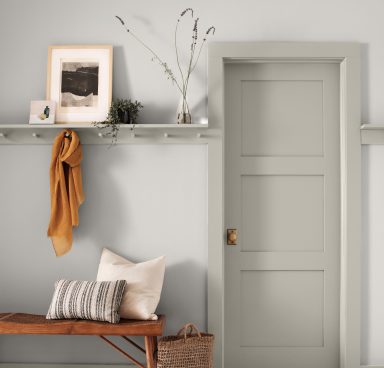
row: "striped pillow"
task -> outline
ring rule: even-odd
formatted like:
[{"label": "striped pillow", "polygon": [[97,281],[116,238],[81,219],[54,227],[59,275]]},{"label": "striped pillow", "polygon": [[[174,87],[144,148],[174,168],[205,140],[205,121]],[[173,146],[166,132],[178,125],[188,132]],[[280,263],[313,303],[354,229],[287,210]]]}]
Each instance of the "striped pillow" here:
[{"label": "striped pillow", "polygon": [[120,319],[119,309],[126,284],[126,280],[93,282],[85,281],[80,281],[60,280],[55,283],[55,289],[51,304],[46,319],[73,319],[75,318],[110,322],[111,323],[118,323]]}]

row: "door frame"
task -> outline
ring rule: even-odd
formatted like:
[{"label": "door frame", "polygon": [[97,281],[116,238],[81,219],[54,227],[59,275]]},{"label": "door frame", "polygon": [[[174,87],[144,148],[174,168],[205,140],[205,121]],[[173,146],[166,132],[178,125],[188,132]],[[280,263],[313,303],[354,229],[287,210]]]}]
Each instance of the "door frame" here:
[{"label": "door frame", "polygon": [[209,216],[208,249],[208,329],[215,334],[215,367],[224,367],[224,236],[225,232],[224,163],[225,122],[224,103],[224,64],[233,61],[240,62],[337,62],[340,66],[340,128],[341,208],[341,259],[340,290],[340,368],[360,368],[360,255],[361,233],[361,158],[360,125],[361,114],[360,107],[360,47],[358,43],[257,42],[251,43],[219,42],[209,44],[208,69],[208,107],[209,127],[221,130],[221,141],[209,146],[208,181],[208,212]]}]

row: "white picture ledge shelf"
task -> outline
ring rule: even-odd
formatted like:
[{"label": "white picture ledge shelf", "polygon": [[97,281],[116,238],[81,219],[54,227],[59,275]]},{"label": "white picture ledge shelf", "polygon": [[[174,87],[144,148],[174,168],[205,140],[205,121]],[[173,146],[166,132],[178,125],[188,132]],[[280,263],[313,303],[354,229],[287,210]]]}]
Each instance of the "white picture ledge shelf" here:
[{"label": "white picture ledge shelf", "polygon": [[[147,143],[172,144],[191,144],[206,143],[207,139],[215,137],[219,137],[221,133],[220,129],[209,128],[208,124],[187,124],[183,125],[173,124],[143,124],[127,125],[121,124],[117,144],[143,144]],[[103,133],[103,130],[97,128],[90,124],[64,124],[42,125],[16,124],[0,124],[0,145],[45,144],[51,144],[60,130],[68,128],[74,130],[79,134],[82,144],[104,144],[109,145],[111,142],[111,137]],[[384,144],[384,124],[364,124],[361,125],[361,144],[375,144],[380,145]]]},{"label": "white picture ledge shelf", "polygon": [[364,144],[374,144],[380,145],[384,144],[384,124],[362,124],[361,127],[361,143]]},{"label": "white picture ledge shelf", "polygon": [[[219,129],[211,129],[205,124],[187,124],[183,125],[173,124],[142,124],[128,125],[121,124],[117,144],[146,144],[144,143],[191,144],[204,143],[209,138],[221,135]],[[110,144],[112,138],[104,133],[103,129],[99,129],[90,124],[63,124],[41,125],[17,124],[0,124],[0,144],[8,145],[31,144],[51,144],[58,133],[64,129],[71,129],[75,131],[79,134],[82,144]]]}]

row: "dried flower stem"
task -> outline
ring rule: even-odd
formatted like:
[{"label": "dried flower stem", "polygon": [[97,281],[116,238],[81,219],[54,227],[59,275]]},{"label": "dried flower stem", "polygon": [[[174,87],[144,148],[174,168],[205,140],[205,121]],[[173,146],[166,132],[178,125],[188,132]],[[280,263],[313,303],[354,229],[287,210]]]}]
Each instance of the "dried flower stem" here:
[{"label": "dried flower stem", "polygon": [[184,75],[180,64],[179,57],[177,42],[177,36],[178,26],[180,22],[180,17],[177,21],[175,29],[174,37],[175,49],[176,53],[176,57],[178,68],[180,72],[183,87],[183,91],[182,92],[184,96],[185,83],[184,82]]},{"label": "dried flower stem", "polygon": [[124,21],[119,16],[115,16],[120,22],[127,32],[128,33],[138,42],[153,55],[153,58],[160,63],[160,64],[164,69],[165,72],[168,76],[176,85],[180,92],[182,93],[182,89],[179,84],[172,71],[168,66],[168,64],[161,59],[152,49],[148,46],[126,26]]},{"label": "dried flower stem", "polygon": [[[192,8],[187,8],[182,11],[176,23],[174,35],[174,44],[175,48],[177,65],[180,73],[181,82],[178,81],[173,72],[165,62],[148,46],[137,36],[129,29],[127,28],[123,19],[116,15],[116,17],[128,33],[138,42],[153,55],[153,60],[157,60],[163,68],[169,79],[171,79],[181,93],[183,98],[182,113],[190,113],[189,107],[187,101],[187,93],[191,74],[195,69],[200,57],[203,48],[209,35],[215,33],[215,27],[212,26],[208,28],[198,48],[197,49],[198,41],[198,26],[199,18],[194,18],[194,13]],[[190,48],[190,54],[188,66],[184,73],[180,62],[178,43],[177,45],[177,38],[180,20],[188,13],[190,13],[193,20],[192,41]]]}]

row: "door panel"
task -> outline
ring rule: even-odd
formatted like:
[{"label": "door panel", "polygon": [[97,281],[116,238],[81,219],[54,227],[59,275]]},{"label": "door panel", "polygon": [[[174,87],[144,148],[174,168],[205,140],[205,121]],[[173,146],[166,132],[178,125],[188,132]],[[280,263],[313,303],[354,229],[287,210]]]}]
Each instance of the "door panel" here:
[{"label": "door panel", "polygon": [[225,257],[225,368],[335,368],[339,366],[340,209],[339,84],[339,65],[330,63],[267,63],[233,63],[225,65],[225,140],[226,226],[238,229],[238,246],[226,246]]},{"label": "door panel", "polygon": [[[323,104],[322,100],[323,90],[322,81],[293,81],[261,80],[254,81],[246,80],[241,82],[242,104],[242,156],[286,156],[309,155],[322,155],[323,149],[323,135],[322,128],[323,119],[322,112]],[[276,103],[269,103],[269,101],[276,101]],[[259,123],[254,124],[255,120]]]},{"label": "door panel", "polygon": [[[241,271],[241,347],[272,347],[323,346],[323,318],[324,288],[323,271],[267,271]],[[249,290],[254,290],[254,293],[249,293]]]},{"label": "door panel", "polygon": [[[242,233],[242,251],[322,251],[324,246],[324,188],[322,176],[282,175],[245,175],[241,177]],[[294,216],[291,215],[293,207],[295,209]],[[308,225],[303,227],[303,223]]]}]

